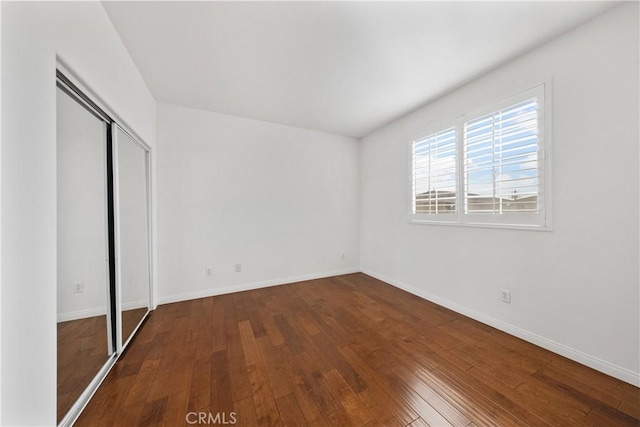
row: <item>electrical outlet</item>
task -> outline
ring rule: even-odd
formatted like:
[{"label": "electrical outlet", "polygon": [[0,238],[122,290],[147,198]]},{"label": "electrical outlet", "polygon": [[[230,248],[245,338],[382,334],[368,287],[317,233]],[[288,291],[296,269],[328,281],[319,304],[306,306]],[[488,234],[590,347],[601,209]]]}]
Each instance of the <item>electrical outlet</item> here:
[{"label": "electrical outlet", "polygon": [[240,272],[242,271],[242,267],[241,264],[236,264],[235,267],[235,272]]},{"label": "electrical outlet", "polygon": [[505,289],[501,289],[500,292],[502,302],[511,303],[511,293],[510,291]]},{"label": "electrical outlet", "polygon": [[210,267],[206,267],[205,270],[205,275],[207,276],[211,276],[212,274],[212,268]]},{"label": "electrical outlet", "polygon": [[83,293],[84,291],[84,284],[83,282],[79,282],[79,283],[74,284],[73,288],[73,292],[76,293]]}]

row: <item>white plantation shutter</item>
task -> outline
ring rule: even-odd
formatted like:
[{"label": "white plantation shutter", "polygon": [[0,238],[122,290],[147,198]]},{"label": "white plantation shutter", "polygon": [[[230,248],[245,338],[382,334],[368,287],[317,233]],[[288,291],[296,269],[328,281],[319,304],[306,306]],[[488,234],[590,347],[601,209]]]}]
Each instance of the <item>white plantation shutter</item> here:
[{"label": "white plantation shutter", "polygon": [[495,104],[458,118],[455,125],[447,129],[410,140],[410,221],[418,223],[445,223],[463,225],[551,230],[550,197],[550,169],[549,165],[550,129],[546,127],[549,101],[547,97],[549,88],[543,83],[537,86]]},{"label": "white plantation shutter", "polygon": [[538,118],[539,102],[536,96],[499,110],[468,121],[464,125],[464,201],[465,213],[518,214],[538,214],[541,192],[539,171],[539,139]]},{"label": "white plantation shutter", "polygon": [[446,214],[450,215],[456,213],[456,171],[457,167],[456,162],[457,143],[456,138],[456,131],[454,127],[414,140],[411,145],[412,195],[412,215],[418,215],[425,214],[429,215]]}]

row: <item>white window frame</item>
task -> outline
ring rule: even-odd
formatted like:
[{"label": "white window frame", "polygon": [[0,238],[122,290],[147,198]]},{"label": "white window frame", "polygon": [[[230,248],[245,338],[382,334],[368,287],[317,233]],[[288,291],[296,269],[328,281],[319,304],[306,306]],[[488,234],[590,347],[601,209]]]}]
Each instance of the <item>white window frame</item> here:
[{"label": "white window frame", "polygon": [[[476,227],[519,229],[546,231],[552,231],[551,197],[551,80],[549,79],[528,89],[466,114],[455,120],[454,126],[456,130],[456,155],[457,165],[456,176],[457,180],[456,191],[456,214],[413,214],[413,143],[417,140],[445,130],[451,127],[453,122],[445,122],[443,126],[430,127],[428,132],[421,132],[412,136],[409,140],[408,151],[409,193],[408,191],[409,220],[410,224],[433,224]],[[465,213],[465,168],[464,125],[468,122],[488,114],[510,107],[533,97],[538,97],[538,188],[538,214],[509,213],[497,214]]]}]

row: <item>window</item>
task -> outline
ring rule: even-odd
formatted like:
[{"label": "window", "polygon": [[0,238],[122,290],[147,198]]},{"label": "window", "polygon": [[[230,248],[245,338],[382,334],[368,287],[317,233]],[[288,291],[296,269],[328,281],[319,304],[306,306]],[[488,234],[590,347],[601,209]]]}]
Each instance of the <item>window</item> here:
[{"label": "window", "polygon": [[412,141],[412,214],[417,215],[445,215],[450,216],[456,212],[456,129],[452,128]]},{"label": "window", "polygon": [[498,226],[544,229],[550,229],[548,206],[548,185],[545,129],[544,124],[545,101],[543,84],[488,108],[465,116],[454,126],[411,140],[411,222],[441,222],[465,225]]}]

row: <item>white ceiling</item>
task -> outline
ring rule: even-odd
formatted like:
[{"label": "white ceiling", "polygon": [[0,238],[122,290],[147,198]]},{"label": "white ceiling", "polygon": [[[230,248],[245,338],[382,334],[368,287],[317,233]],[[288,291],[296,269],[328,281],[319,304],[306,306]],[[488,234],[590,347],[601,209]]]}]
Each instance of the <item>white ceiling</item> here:
[{"label": "white ceiling", "polygon": [[514,57],[599,14],[614,4],[609,2],[533,2],[102,2],[107,12],[157,101],[355,137],[361,137]]}]

